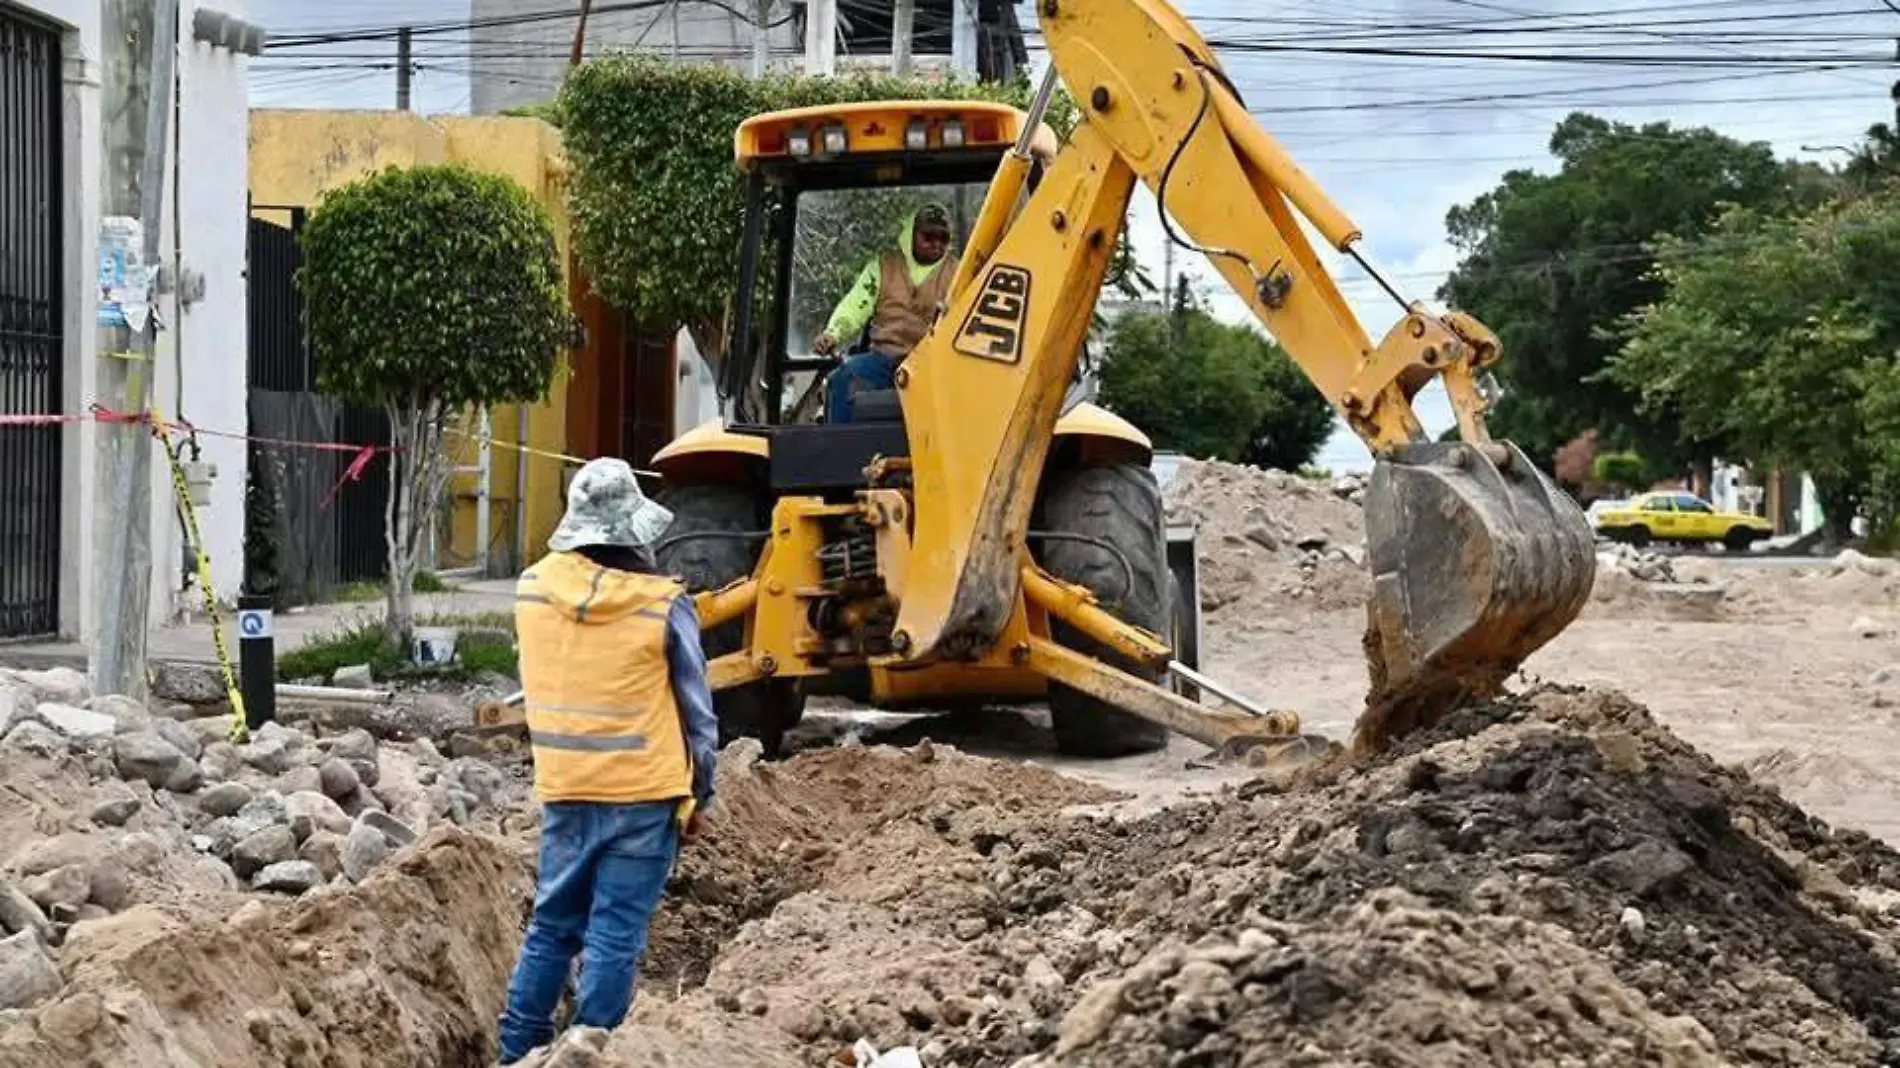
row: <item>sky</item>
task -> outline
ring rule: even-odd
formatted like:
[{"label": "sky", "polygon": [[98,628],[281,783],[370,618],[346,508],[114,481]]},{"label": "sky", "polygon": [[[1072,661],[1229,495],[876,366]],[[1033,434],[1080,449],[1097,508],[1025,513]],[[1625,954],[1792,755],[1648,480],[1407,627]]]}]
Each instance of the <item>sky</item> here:
[{"label": "sky", "polygon": [[[1782,157],[1835,161],[1875,122],[1892,121],[1900,0],[1277,0],[1175,0],[1178,7],[1218,48],[1224,68],[1258,118],[1363,230],[1360,251],[1408,296],[1430,302],[1457,258],[1443,228],[1447,210],[1492,189],[1509,169],[1554,170],[1546,145],[1553,126],[1578,109],[1621,122],[1707,126],[1741,140],[1767,142]],[[254,107],[388,107],[394,100],[393,49],[381,41],[356,46],[348,62],[268,53],[253,66]],[[251,16],[274,33],[456,21],[469,17],[467,0],[250,0]],[[456,43],[418,43],[414,106],[421,111],[466,110],[470,64]],[[1401,313],[1377,285],[1334,256],[1329,262],[1375,342]],[[1220,317],[1239,322],[1253,317],[1198,254],[1181,250],[1175,258]],[[1138,253],[1158,280],[1166,241],[1150,194],[1139,189],[1129,223]],[[1365,469],[1370,455],[1342,423],[1316,462],[1336,470]],[[1452,424],[1442,393],[1432,389],[1418,399],[1419,413],[1433,434]],[[521,0],[521,10],[559,10],[567,0]],[[1019,6],[1025,25],[1033,25],[1033,7]]]}]

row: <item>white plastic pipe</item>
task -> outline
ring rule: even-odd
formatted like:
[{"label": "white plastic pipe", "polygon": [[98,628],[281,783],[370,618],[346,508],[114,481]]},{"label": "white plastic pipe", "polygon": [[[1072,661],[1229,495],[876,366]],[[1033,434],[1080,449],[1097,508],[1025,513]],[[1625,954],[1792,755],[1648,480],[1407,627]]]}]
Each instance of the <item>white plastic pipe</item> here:
[{"label": "white plastic pipe", "polygon": [[278,697],[293,700],[327,701],[340,703],[383,704],[393,700],[395,692],[383,690],[365,690],[335,687],[286,684],[278,684],[275,689]]}]

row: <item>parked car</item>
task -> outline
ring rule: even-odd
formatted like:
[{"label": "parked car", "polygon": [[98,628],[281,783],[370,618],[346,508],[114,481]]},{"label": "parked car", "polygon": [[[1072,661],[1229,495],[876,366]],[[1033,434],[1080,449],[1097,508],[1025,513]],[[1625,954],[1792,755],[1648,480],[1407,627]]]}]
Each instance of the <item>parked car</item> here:
[{"label": "parked car", "polygon": [[1720,511],[1696,495],[1681,492],[1665,491],[1640,495],[1621,506],[1603,510],[1595,517],[1598,535],[1641,547],[1656,541],[1683,544],[1704,544],[1718,542],[1733,551],[1746,551],[1757,541],[1771,537],[1775,531],[1768,520],[1752,514]]}]

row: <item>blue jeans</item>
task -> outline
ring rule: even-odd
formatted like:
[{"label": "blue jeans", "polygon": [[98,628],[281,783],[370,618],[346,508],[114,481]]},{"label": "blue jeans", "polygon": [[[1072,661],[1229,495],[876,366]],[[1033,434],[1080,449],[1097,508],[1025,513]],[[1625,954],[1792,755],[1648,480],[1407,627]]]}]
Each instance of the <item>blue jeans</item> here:
[{"label": "blue jeans", "polygon": [[880,351],[870,350],[848,358],[832,373],[827,384],[827,398],[826,419],[828,423],[848,423],[852,421],[853,413],[852,397],[854,384],[859,390],[884,390],[894,388],[898,359]]},{"label": "blue jeans", "polygon": [[554,1039],[553,1016],[577,954],[583,959],[572,1026],[613,1029],[623,1021],[631,1005],[638,964],[647,942],[648,926],[680,847],[674,802],[627,804],[565,802],[544,804],[540,832],[539,883],[530,926],[510,984],[507,1006],[500,1020],[500,1060],[510,1064]]}]

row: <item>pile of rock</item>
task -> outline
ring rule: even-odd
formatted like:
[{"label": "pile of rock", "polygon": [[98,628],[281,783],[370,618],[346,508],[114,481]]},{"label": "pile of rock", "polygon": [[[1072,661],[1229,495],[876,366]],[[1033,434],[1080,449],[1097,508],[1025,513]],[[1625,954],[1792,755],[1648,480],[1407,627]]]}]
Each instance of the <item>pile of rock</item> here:
[{"label": "pile of rock", "polygon": [[1644,552],[1624,543],[1599,541],[1597,547],[1597,565],[1599,573],[1610,571],[1626,574],[1639,581],[1669,583],[1678,581],[1670,558],[1659,554]]},{"label": "pile of rock", "polygon": [[431,827],[445,823],[495,830],[529,820],[525,761],[443,754],[429,738],[388,743],[360,726],[324,735],[272,722],[234,744],[229,716],[193,718],[189,706],[147,705],[121,696],[92,696],[86,677],[69,669],[0,672],[0,777],[12,788],[0,798],[0,934],[0,1008],[16,1007],[42,996],[44,972],[35,958],[62,945],[71,926],[139,904],[218,894],[291,894],[357,883]]}]

